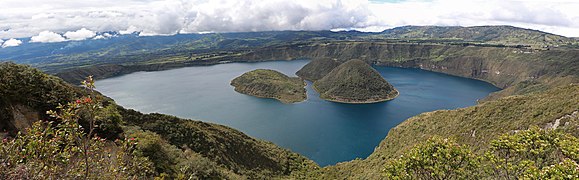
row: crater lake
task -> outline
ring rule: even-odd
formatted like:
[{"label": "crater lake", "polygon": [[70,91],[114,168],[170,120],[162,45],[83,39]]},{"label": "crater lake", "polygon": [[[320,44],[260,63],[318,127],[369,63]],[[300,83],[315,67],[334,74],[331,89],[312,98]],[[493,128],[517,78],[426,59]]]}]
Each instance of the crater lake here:
[{"label": "crater lake", "polygon": [[248,63],[232,63],[207,66],[188,67],[164,71],[146,72],[139,72],[112,78],[96,81],[98,91],[112,98],[120,105],[146,113],[158,112],[184,118],[226,125],[241,131],[253,137],[269,141],[310,158],[322,166],[332,165],[338,162],[347,161],[357,158],[366,158],[385,137],[389,130],[410,117],[429,111],[460,108],[475,105],[478,99],[482,99],[490,93],[500,89],[486,82],[417,69],[374,66],[377,71],[401,93],[398,97],[390,101],[371,104],[346,104],[323,101],[311,87],[312,82],[308,82],[306,101],[294,104],[285,104],[273,99],[259,98],[235,92],[229,84],[232,79],[248,71],[256,69],[271,69],[279,71],[289,76],[296,76],[295,72],[309,62],[308,60],[296,60],[292,61],[275,61]]}]

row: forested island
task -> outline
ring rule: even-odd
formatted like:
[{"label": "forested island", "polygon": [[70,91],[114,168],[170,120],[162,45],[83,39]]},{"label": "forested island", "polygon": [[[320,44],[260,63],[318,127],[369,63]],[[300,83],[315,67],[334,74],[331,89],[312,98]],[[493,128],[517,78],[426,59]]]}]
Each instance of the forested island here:
[{"label": "forested island", "polygon": [[294,103],[304,101],[307,97],[305,88],[306,84],[301,78],[295,77],[290,77],[274,70],[262,69],[258,69],[246,73],[232,80],[230,84],[235,87],[235,91],[241,93],[264,98],[271,98],[276,99],[284,103]]},{"label": "forested island", "polygon": [[334,59],[326,58],[319,58],[311,61],[296,73],[300,77],[314,82],[313,87],[320,95],[322,99],[335,102],[357,104],[381,102],[390,100],[398,96],[399,92],[389,83],[373,68],[365,62],[360,60],[350,60],[343,63]]}]

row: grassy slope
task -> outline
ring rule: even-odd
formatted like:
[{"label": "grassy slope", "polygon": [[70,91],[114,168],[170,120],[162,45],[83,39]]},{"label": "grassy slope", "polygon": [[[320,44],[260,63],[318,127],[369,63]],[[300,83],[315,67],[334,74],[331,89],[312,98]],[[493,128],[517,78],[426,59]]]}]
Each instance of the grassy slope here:
[{"label": "grassy slope", "polygon": [[265,69],[258,69],[248,72],[247,72],[236,78],[231,81],[231,85],[235,87],[235,91],[246,94],[258,97],[271,98],[277,99],[284,103],[291,103],[300,102],[306,100],[306,91],[304,87],[306,85],[304,81],[296,77],[289,77],[277,71]]},{"label": "grassy slope", "polygon": [[[544,128],[548,123],[552,123],[557,119],[573,113],[579,111],[579,84],[571,84],[539,93],[533,93],[521,96],[513,96],[487,102],[471,107],[454,110],[442,110],[420,114],[405,121],[390,131],[387,136],[367,159],[348,162],[325,168],[320,172],[325,179],[340,179],[344,178],[359,179],[376,179],[381,178],[380,171],[384,166],[386,160],[397,157],[418,143],[423,142],[430,137],[437,135],[443,137],[453,137],[461,144],[467,144],[479,153],[487,147],[490,140],[497,138],[501,134],[529,128],[533,124]],[[561,120],[562,130],[578,136],[579,119],[575,117]]]}]

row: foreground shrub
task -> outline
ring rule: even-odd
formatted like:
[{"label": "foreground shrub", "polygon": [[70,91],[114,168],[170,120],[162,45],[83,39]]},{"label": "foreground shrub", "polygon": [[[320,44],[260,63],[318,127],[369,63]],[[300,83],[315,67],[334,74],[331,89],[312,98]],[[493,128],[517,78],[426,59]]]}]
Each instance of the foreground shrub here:
[{"label": "foreground shrub", "polygon": [[389,162],[386,166],[385,170],[385,174],[388,179],[464,179],[475,178],[480,165],[479,158],[474,155],[468,148],[459,145],[453,141],[448,139],[444,139],[437,137],[429,139],[426,143],[417,146],[410,151],[394,161]]},{"label": "foreground shrub", "polygon": [[[112,142],[94,135],[95,123],[99,109],[103,108],[99,100],[93,97],[88,96],[66,104],[58,106],[58,111],[47,111],[49,115],[56,119],[56,121],[37,121],[32,126],[11,139],[3,139],[0,148],[0,179],[141,179],[154,176],[154,171],[149,159],[135,155],[135,146],[139,143],[133,138]],[[89,120],[87,129],[78,124],[81,115]],[[94,83],[90,77],[84,84],[91,91],[94,87]]]},{"label": "foreground shrub", "polygon": [[[577,164],[579,149],[579,141],[574,136],[558,131],[548,130],[544,130],[537,127],[533,127],[528,130],[524,130],[513,134],[506,134],[501,136],[496,140],[492,141],[490,151],[485,154],[488,163],[488,167],[492,176],[496,178],[507,179],[516,179],[522,177],[540,177],[544,176],[559,177],[557,174],[562,174],[574,176],[579,168]],[[559,178],[554,179],[564,179],[564,175]]]},{"label": "foreground shrub", "polygon": [[502,135],[492,142],[488,152],[483,155],[474,154],[466,147],[460,146],[453,141],[436,137],[431,138],[427,142],[418,145],[399,158],[388,162],[384,170],[385,176],[389,179],[579,179],[579,141],[575,136],[558,131],[541,129],[535,126],[530,129]]}]

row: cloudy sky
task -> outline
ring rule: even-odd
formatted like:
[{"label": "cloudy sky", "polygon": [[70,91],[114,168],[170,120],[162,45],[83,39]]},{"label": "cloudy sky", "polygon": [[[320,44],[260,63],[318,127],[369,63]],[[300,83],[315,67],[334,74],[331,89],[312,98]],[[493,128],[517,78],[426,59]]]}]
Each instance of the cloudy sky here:
[{"label": "cloudy sky", "polygon": [[474,0],[470,1],[462,0],[80,0],[76,1],[66,0],[0,0],[0,44],[6,47],[20,45],[21,41],[12,38],[32,37],[31,42],[56,42],[78,40],[93,38],[106,38],[107,34],[97,36],[97,32],[114,31],[125,33],[140,32],[141,35],[170,35],[178,33],[218,32],[268,31],[275,30],[315,30],[354,29],[366,31],[379,31],[389,28],[406,25],[443,25],[447,26],[508,25],[536,29],[567,36],[579,36],[579,0]]}]

